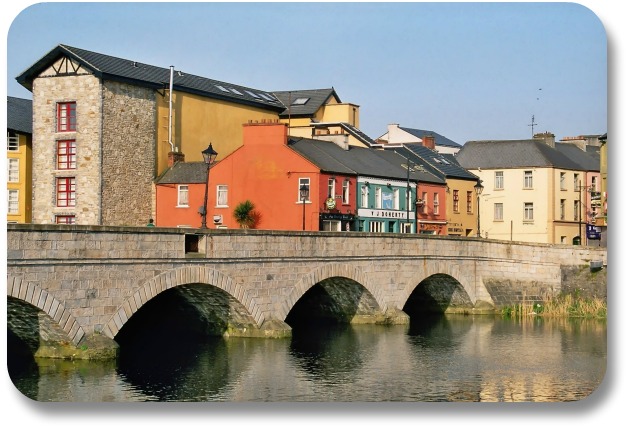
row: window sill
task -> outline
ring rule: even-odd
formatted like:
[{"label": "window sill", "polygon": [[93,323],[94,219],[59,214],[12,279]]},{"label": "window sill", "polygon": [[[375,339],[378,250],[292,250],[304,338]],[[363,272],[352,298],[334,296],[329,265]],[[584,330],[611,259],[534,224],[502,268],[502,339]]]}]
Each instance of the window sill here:
[{"label": "window sill", "polygon": [[229,206],[227,205],[217,205],[213,208],[229,208]]},{"label": "window sill", "polygon": [[178,205],[176,206],[174,207],[176,208],[189,208],[189,205]]}]

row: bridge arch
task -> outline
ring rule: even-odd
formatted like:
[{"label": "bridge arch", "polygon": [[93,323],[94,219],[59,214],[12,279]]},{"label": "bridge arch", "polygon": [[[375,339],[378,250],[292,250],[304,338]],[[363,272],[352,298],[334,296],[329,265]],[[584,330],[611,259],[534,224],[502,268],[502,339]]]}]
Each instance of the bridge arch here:
[{"label": "bridge arch", "polygon": [[[128,320],[147,302],[159,294],[169,289],[184,285],[198,283],[211,285],[225,292],[242,305],[249,314],[258,313],[252,299],[247,299],[246,290],[229,276],[213,268],[198,266],[189,266],[175,269],[164,272],[148,280],[120,305],[103,328],[102,333],[108,337],[113,339]],[[251,315],[259,327],[260,320]]]},{"label": "bridge arch", "polygon": [[39,309],[48,315],[51,319],[55,321],[61,330],[67,334],[69,341],[76,346],[86,334],[76,319],[66,307],[58,300],[45,290],[38,286],[32,283],[24,281],[21,277],[17,277],[7,274],[7,297],[11,297],[27,303]]},{"label": "bridge arch", "polygon": [[[459,284],[461,289],[467,294],[472,305],[475,305],[480,300],[494,306],[492,299],[485,286],[479,278],[475,278],[475,271],[470,264],[462,265],[464,264],[435,260],[423,260],[422,271],[419,276],[413,276],[407,281],[401,294],[402,300],[402,307],[407,302],[420,284],[427,280],[436,276],[443,276],[450,277]],[[472,276],[467,275],[470,268],[474,272]]]},{"label": "bridge arch", "polygon": [[381,288],[373,287],[365,273],[360,269],[352,265],[340,263],[329,263],[314,269],[308,273],[303,275],[286,298],[285,302],[277,311],[278,319],[285,320],[291,310],[303,295],[313,286],[327,279],[337,277],[342,277],[347,278],[363,286],[372,296],[382,312],[386,311],[387,307]]}]

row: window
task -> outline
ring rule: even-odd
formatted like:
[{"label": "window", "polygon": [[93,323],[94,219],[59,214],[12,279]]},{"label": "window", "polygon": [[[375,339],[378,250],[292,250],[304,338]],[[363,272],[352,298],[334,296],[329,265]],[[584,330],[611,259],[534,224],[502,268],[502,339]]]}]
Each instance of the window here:
[{"label": "window", "polygon": [[439,213],[439,195],[438,193],[434,193],[433,196],[433,211],[435,215],[438,215]]},{"label": "window", "polygon": [[494,203],[494,221],[503,221],[503,203]]},{"label": "window", "polygon": [[377,233],[382,232],[384,225],[384,223],[382,222],[371,221],[369,224],[369,231]]},{"label": "window", "polygon": [[469,191],[467,191],[467,195],[466,199],[467,205],[467,213],[469,213],[469,214],[473,212],[472,201],[472,196],[473,192]]},{"label": "window", "polygon": [[562,172],[560,174],[560,189],[562,190],[566,190],[566,182],[565,184],[566,178],[566,173]]},{"label": "window", "polygon": [[19,139],[18,135],[12,132],[9,132],[7,138],[7,150],[10,151],[18,151],[19,149]]},{"label": "window", "polygon": [[343,183],[342,202],[344,204],[349,204],[350,192],[350,186],[349,188],[350,183],[349,180],[344,180]]},{"label": "window", "polygon": [[399,193],[399,189],[398,188],[394,188],[393,191],[392,198],[393,196],[393,209],[398,210],[400,209]]},{"label": "window", "polygon": [[227,207],[228,205],[228,186],[226,185],[218,185],[217,188],[217,195],[216,199],[217,203],[217,206],[222,207]]},{"label": "window", "polygon": [[382,208],[381,189],[380,187],[377,187],[375,191],[375,208],[380,209]]},{"label": "window", "polygon": [[301,97],[296,99],[290,104],[293,105],[304,105],[308,102],[310,98],[306,97]]},{"label": "window", "polygon": [[405,205],[407,211],[408,209],[409,211],[412,198],[412,193],[411,188],[406,188],[406,194]]},{"label": "window", "polygon": [[560,202],[560,219],[563,220],[565,219],[565,213],[566,201],[565,199],[561,199]]},{"label": "window", "polygon": [[17,190],[8,190],[8,214],[18,214],[19,212],[19,191]]},{"label": "window", "polygon": [[322,226],[322,230],[325,231],[341,231],[341,222],[336,220],[324,220]]},{"label": "window", "polygon": [[495,189],[503,189],[504,187],[504,178],[503,171],[496,171],[495,174],[495,183],[494,185]]},{"label": "window", "polygon": [[75,216],[73,215],[58,215],[56,216],[55,217],[55,223],[58,224],[75,224]]},{"label": "window", "polygon": [[423,205],[420,207],[423,214],[427,214],[428,195],[427,192],[422,192],[422,197]]},{"label": "window", "polygon": [[459,191],[457,190],[453,190],[453,211],[457,213],[459,212]]},{"label": "window", "polygon": [[524,188],[529,189],[531,189],[533,186],[533,182],[532,171],[524,171]]},{"label": "window", "polygon": [[573,208],[574,206],[574,217],[573,215],[574,221],[578,221],[582,218],[580,218],[579,206],[580,208],[579,201],[574,201]]},{"label": "window", "polygon": [[592,176],[591,179],[591,191],[596,192],[597,192],[597,187],[598,189],[597,182],[597,178],[596,176]]},{"label": "window", "polygon": [[560,243],[562,244],[566,244],[567,242],[567,237],[565,236],[561,236],[560,239]]},{"label": "window", "polygon": [[534,220],[533,203],[524,203],[524,222],[531,222]]},{"label": "window", "polygon": [[56,179],[57,199],[57,207],[75,207],[76,189],[75,177],[65,177]]},{"label": "window", "polygon": [[362,185],[361,190],[361,207],[366,208],[368,208],[369,188],[365,185]]},{"label": "window", "polygon": [[328,197],[335,198],[335,178],[329,178],[328,181]]},{"label": "window", "polygon": [[8,168],[7,175],[8,173],[8,182],[19,182],[19,159],[14,158],[10,158],[9,157],[7,166]]},{"label": "window", "polygon": [[178,187],[177,198],[177,207],[188,207],[189,205],[189,189],[188,185],[179,185]]},{"label": "window", "polygon": [[76,102],[68,102],[64,103],[57,103],[57,132],[69,132],[76,131]]},{"label": "window", "polygon": [[310,200],[310,179],[308,178],[299,178],[299,185],[297,191],[298,191],[297,195],[297,199],[299,202],[303,202],[302,198],[301,197],[300,190],[303,185],[305,185],[307,189],[307,194],[304,201],[309,202]]},{"label": "window", "polygon": [[402,233],[412,233],[412,223],[403,223],[402,228]]},{"label": "window", "polygon": [[574,191],[579,191],[580,189],[581,184],[580,183],[580,176],[578,173],[574,173],[574,182],[573,180],[574,186]]},{"label": "window", "polygon": [[57,142],[57,169],[62,170],[71,170],[76,169],[76,140],[64,140]]}]

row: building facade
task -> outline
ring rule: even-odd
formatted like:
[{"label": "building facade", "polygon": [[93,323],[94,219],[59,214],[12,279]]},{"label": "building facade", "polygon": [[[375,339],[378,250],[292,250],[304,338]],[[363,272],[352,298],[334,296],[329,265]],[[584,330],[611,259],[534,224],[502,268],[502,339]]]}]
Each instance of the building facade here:
[{"label": "building facade", "polygon": [[32,101],[14,97],[8,97],[7,102],[7,223],[30,223],[32,219],[32,189],[31,185],[32,173]]}]

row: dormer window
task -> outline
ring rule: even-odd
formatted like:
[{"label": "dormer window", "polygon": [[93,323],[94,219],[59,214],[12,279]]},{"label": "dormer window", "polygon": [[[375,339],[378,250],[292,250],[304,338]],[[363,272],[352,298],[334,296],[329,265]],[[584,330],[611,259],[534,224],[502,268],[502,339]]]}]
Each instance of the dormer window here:
[{"label": "dormer window", "polygon": [[304,105],[308,102],[310,98],[306,97],[301,97],[294,100],[291,105]]}]

